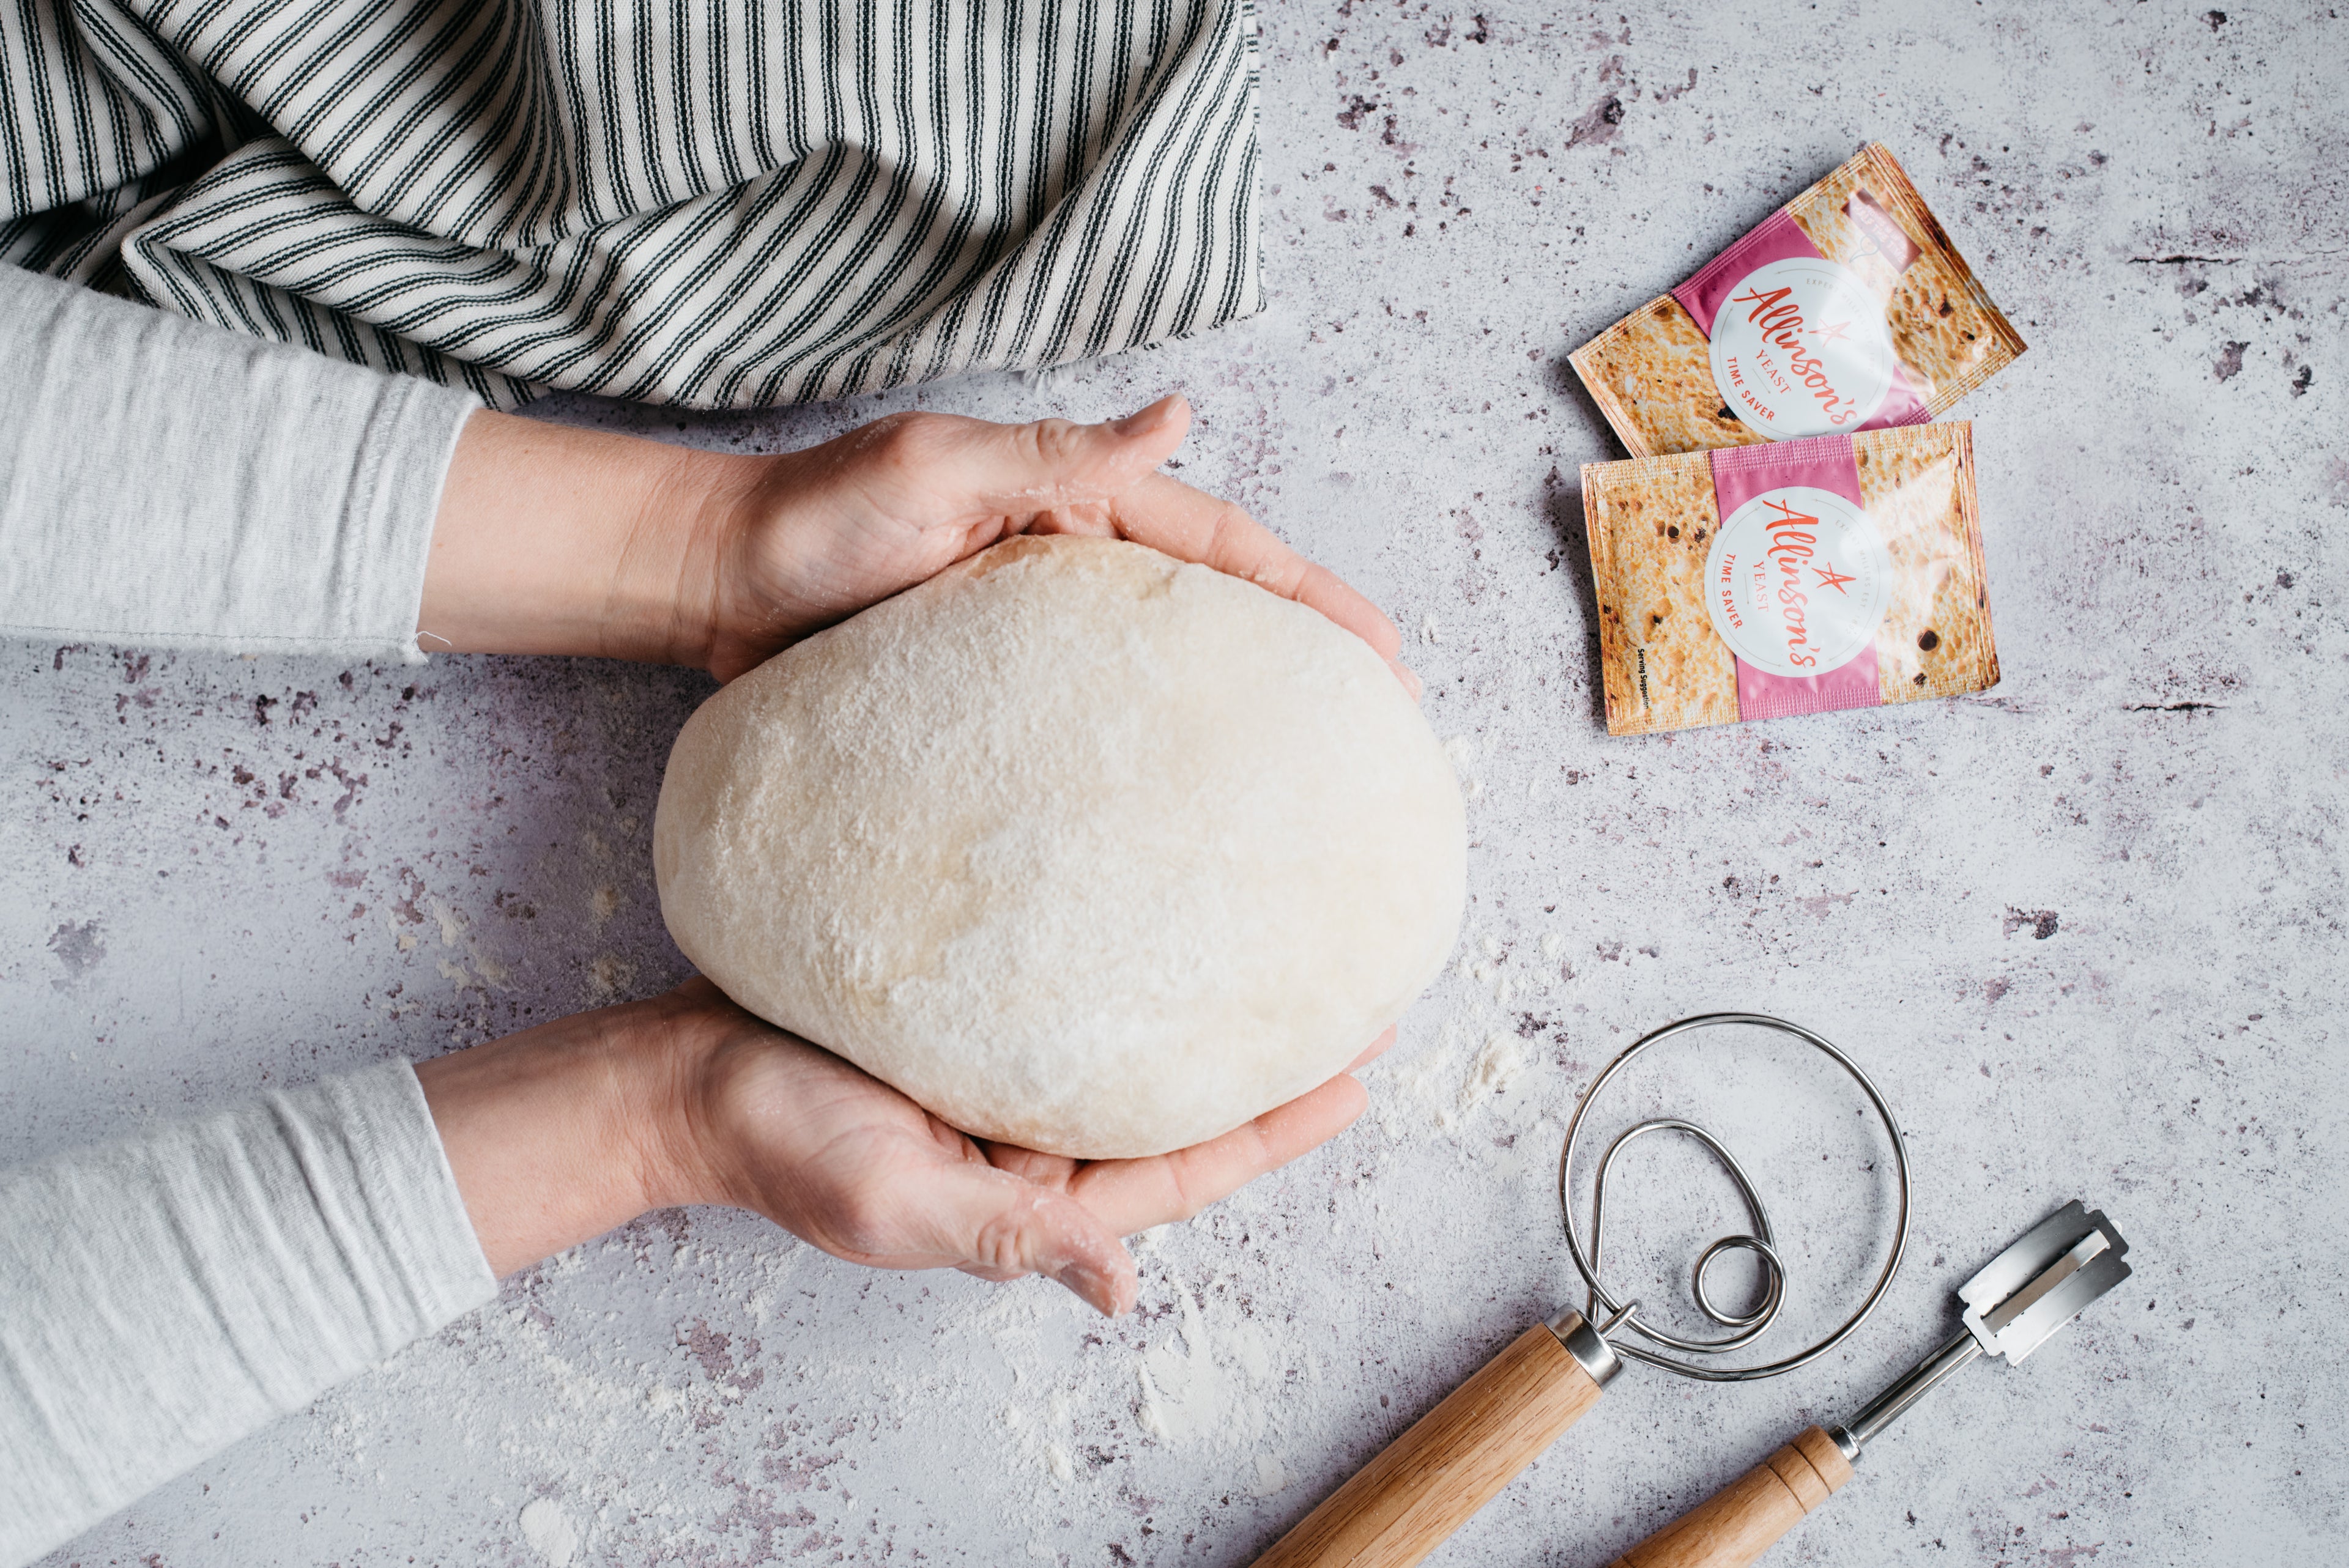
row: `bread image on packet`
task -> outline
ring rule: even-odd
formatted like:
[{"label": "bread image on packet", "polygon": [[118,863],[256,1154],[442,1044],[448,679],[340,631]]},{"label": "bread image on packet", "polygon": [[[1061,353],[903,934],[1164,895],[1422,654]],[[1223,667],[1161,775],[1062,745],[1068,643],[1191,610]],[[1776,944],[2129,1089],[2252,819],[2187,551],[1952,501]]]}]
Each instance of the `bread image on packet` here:
[{"label": "bread image on packet", "polygon": [[1985,690],[1999,680],[1979,526],[1971,423],[1955,421],[1583,466],[1583,506],[1599,614],[1602,677],[1609,732],[1626,735],[1889,704]]},{"label": "bread image on packet", "polygon": [[1872,142],[1745,235],[1678,288],[1624,317],[1568,358],[1629,452],[1642,457],[1925,423],[2023,353],[2025,344],[1988,296],[1889,150]]}]

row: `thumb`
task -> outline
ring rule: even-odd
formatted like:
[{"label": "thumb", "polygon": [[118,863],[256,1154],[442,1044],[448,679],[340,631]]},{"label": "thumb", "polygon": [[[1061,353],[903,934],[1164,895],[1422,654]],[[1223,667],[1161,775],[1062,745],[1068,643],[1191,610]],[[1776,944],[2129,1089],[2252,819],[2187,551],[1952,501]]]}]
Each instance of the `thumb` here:
[{"label": "thumb", "polygon": [[1090,425],[1052,418],[1019,425],[999,425],[973,420],[964,427],[965,448],[957,464],[978,502],[990,510],[1027,514],[1072,503],[1106,500],[1161,466],[1178,448],[1187,433],[1192,410],[1180,394],[1171,394],[1123,418]]},{"label": "thumb", "polygon": [[1131,1310],[1137,1294],[1136,1266],[1115,1234],[1084,1205],[1065,1195],[986,1165],[973,1163],[938,1172],[922,1222],[931,1230],[927,1250],[960,1259],[960,1268],[986,1278],[1010,1279],[1035,1273],[1057,1280],[1107,1316]]}]

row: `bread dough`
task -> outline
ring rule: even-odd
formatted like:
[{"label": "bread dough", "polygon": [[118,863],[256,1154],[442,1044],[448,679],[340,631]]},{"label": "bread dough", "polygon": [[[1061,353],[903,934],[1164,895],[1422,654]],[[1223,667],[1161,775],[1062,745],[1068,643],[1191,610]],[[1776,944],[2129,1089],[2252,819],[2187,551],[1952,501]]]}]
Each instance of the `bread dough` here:
[{"label": "bread dough", "polygon": [[690,718],[674,746],[658,807],[654,850],[662,910],[678,945],[747,1009],[853,1060],[966,1132],[1040,1150],[1090,1158],[1154,1154],[1217,1136],[1337,1074],[1433,980],[1453,946],[1464,903],[1466,833],[1458,785],[1427,723],[1377,654],[1318,613],[1241,580],[1120,541],[1036,536],[1007,542],[785,652],[722,690]]}]

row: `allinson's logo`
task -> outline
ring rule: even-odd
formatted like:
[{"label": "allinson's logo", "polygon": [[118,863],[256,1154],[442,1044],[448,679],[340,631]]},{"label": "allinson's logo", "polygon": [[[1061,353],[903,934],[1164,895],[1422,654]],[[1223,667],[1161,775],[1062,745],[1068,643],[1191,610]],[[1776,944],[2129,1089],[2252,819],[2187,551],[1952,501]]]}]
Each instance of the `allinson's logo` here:
[{"label": "allinson's logo", "polygon": [[1848,662],[1871,643],[1889,602],[1890,556],[1864,510],[1837,493],[1806,486],[1785,486],[1754,497],[1737,508],[1714,539],[1707,558],[1707,611],[1715,629],[1744,664],[1768,674],[1794,677],[1823,675]]},{"label": "allinson's logo", "polygon": [[1790,382],[1818,402],[1820,413],[1833,428],[1840,428],[1860,416],[1857,406],[1848,397],[1838,395],[1825,358],[1804,350],[1803,338],[1816,338],[1821,347],[1847,340],[1852,324],[1847,318],[1819,328],[1807,326],[1791,284],[1766,290],[1753,288],[1730,299],[1729,304],[1749,306],[1745,319],[1758,330],[1764,341],[1785,352],[1785,376],[1773,377],[1783,387]]},{"label": "allinson's logo", "polygon": [[1801,589],[1802,566],[1813,556],[1820,520],[1815,515],[1796,511],[1773,496],[1757,499],[1775,514],[1764,522],[1771,541],[1764,556],[1775,567],[1778,580],[1775,596],[1785,628],[1787,662],[1801,669],[1816,671],[1818,656],[1809,642],[1806,608],[1809,598]]},{"label": "allinson's logo", "polygon": [[1788,257],[1767,263],[1743,277],[1713,317],[1710,344],[1711,368],[1724,403],[1740,420],[1775,440],[1862,428],[1883,405],[1892,387],[1896,360],[1881,302],[1853,272],[1824,258]]}]

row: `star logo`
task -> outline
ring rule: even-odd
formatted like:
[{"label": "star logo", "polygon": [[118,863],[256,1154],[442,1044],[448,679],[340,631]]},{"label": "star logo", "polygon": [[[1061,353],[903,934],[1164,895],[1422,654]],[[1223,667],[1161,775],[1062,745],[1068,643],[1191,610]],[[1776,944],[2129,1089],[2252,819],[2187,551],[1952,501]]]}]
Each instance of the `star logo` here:
[{"label": "star logo", "polygon": [[1833,587],[1840,593],[1848,594],[1845,585],[1856,580],[1854,575],[1837,573],[1829,563],[1812,567],[1819,579],[1817,586],[1822,588]]},{"label": "star logo", "polygon": [[1822,326],[1814,330],[1812,335],[1818,339],[1822,346],[1827,344],[1847,339],[1851,325],[1848,321]]}]

